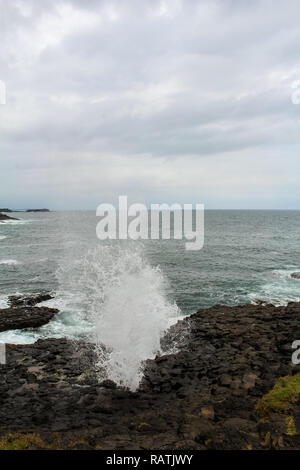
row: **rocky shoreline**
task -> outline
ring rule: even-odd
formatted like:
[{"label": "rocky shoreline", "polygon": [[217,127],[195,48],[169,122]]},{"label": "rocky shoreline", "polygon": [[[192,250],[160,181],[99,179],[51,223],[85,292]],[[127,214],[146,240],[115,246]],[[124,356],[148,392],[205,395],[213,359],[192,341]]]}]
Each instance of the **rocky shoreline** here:
[{"label": "rocky shoreline", "polygon": [[9,216],[5,215],[7,214],[0,213],[0,222],[4,222],[8,220],[19,220],[19,219]]},{"label": "rocky shoreline", "polygon": [[27,297],[25,296],[11,296],[9,299],[10,307],[4,309],[0,309],[0,332],[11,330],[29,328],[37,328],[48,323],[59,311],[56,309],[45,307],[36,307],[36,304],[52,298],[52,296],[48,294],[39,294],[41,295]]},{"label": "rocky shoreline", "polygon": [[[7,345],[7,365],[0,365],[0,448],[22,448],[142,449],[186,450],[245,449],[300,449],[300,416],[298,375],[300,366],[291,364],[292,342],[300,337],[300,303],[291,303],[286,307],[275,307],[271,305],[250,305],[231,307],[218,306],[201,310],[173,326],[162,341],[165,350],[176,343],[178,351],[146,361],[144,377],[138,390],[134,392],[118,387],[108,379],[99,382],[95,370],[95,351],[93,344],[63,339],[45,339],[29,345]],[[263,397],[278,383],[278,378],[290,376],[296,384],[295,392],[279,411],[274,407],[259,407]],[[10,311],[34,312],[45,307],[37,307],[28,300],[13,299]],[[2,309],[0,319],[9,314]]]}]

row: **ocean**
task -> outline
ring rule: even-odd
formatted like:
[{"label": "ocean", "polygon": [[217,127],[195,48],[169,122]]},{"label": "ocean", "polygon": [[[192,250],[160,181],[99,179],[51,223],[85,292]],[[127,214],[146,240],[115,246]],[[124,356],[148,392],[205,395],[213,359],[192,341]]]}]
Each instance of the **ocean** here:
[{"label": "ocean", "polygon": [[300,300],[300,281],[291,278],[291,272],[300,271],[300,212],[296,211],[205,211],[205,240],[203,249],[199,251],[185,251],[185,240],[106,241],[102,242],[96,238],[96,226],[99,220],[93,211],[78,211],[39,213],[17,213],[12,215],[22,220],[0,223],[0,308],[7,307],[8,295],[51,292],[55,298],[40,305],[59,308],[60,312],[51,322],[37,329],[16,330],[0,333],[0,341],[19,344],[33,342],[41,338],[54,337],[65,337],[73,340],[98,341],[107,345],[113,350],[110,376],[116,380],[126,372],[129,384],[135,379],[141,362],[159,351],[161,335],[171,324],[203,307],[208,307],[216,304],[231,305],[250,303],[259,299],[280,305]]}]

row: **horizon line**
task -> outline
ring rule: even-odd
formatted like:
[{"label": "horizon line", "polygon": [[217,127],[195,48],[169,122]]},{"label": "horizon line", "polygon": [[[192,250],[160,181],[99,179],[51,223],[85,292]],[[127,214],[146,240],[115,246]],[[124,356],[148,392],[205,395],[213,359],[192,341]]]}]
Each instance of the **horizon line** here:
[{"label": "horizon line", "polygon": [[[205,211],[300,211],[300,208],[205,208]],[[52,212],[64,212],[79,211],[83,211],[96,212],[96,209],[82,208],[65,208],[61,209],[48,209],[43,213]],[[30,209],[9,209],[9,211],[14,212],[24,212],[32,210]],[[36,209],[32,211],[38,211],[36,212],[43,211],[40,209]],[[146,205],[147,209],[150,210],[152,209],[147,205]],[[195,210],[195,208],[192,209]]]}]

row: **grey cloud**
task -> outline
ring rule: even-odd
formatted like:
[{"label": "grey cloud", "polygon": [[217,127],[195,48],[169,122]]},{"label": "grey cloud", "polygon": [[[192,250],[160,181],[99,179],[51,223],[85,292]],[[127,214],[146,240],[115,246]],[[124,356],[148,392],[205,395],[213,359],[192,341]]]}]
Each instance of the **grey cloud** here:
[{"label": "grey cloud", "polygon": [[[174,194],[175,169],[180,172],[184,161],[188,162],[180,198],[189,197],[196,192],[195,173],[206,180],[222,159],[229,159],[218,185],[224,192],[216,194],[215,181],[202,193],[208,204],[226,204],[224,181],[232,173],[238,161],[245,168],[237,177],[245,184],[235,186],[235,194],[229,194],[227,205],[232,207],[234,201],[247,200],[252,190],[251,167],[247,168],[251,161],[268,161],[270,154],[279,152],[290,171],[284,174],[285,181],[280,182],[274,177],[270,195],[277,194],[276,188],[289,185],[298,167],[295,161],[295,148],[300,149],[300,108],[291,103],[292,83],[300,78],[300,63],[298,51],[300,31],[298,25],[300,6],[296,0],[291,0],[288,7],[278,0],[242,2],[227,0],[185,1],[169,0],[142,1],[134,0],[73,1],[1,0],[0,4],[4,14],[0,22],[3,47],[0,55],[1,77],[7,84],[7,105],[0,108],[3,131],[1,173],[11,180],[14,168],[20,178],[30,182],[30,193],[26,186],[19,190],[19,198],[39,197],[41,186],[35,182],[36,171],[41,171],[49,194],[55,185],[56,194],[69,187],[66,205],[75,208],[84,202],[93,209],[96,198],[83,196],[78,188],[78,179],[81,174],[82,192],[99,193],[99,186],[92,173],[104,165],[108,186],[115,195],[123,189],[141,194],[143,186],[149,202],[155,197],[159,186],[163,198]],[[164,161],[164,182],[155,170],[149,181],[138,160],[153,168]],[[287,207],[300,197],[293,182],[290,197],[287,190],[283,191]],[[14,185],[8,185],[1,197],[4,206],[9,204]],[[265,179],[271,183],[273,173],[264,165]],[[262,182],[258,180],[257,197],[266,193]],[[270,196],[270,205],[275,208],[279,200]],[[65,174],[65,183],[60,178],[62,170]],[[49,198],[55,207],[55,195]]]}]

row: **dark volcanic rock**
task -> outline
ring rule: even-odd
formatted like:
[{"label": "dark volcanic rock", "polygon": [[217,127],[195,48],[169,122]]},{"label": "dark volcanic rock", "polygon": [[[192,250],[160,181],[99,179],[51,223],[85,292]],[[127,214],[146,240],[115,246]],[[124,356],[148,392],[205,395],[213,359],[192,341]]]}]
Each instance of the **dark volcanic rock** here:
[{"label": "dark volcanic rock", "polygon": [[37,304],[54,298],[53,297],[52,295],[47,293],[40,293],[42,294],[29,295],[31,296],[25,295],[14,295],[9,297],[9,302],[11,306],[12,307],[29,306],[33,306]]},{"label": "dark volcanic rock", "polygon": [[0,222],[5,222],[7,220],[19,220],[19,219],[8,216],[5,214],[0,213]]},{"label": "dark volcanic rock", "polygon": [[300,272],[295,272],[291,274],[291,277],[294,279],[299,279],[300,281]]},{"label": "dark volcanic rock", "polygon": [[[287,433],[286,416],[273,414],[263,420],[257,415],[256,404],[261,397],[272,388],[279,377],[299,372],[299,366],[291,364],[292,342],[300,337],[299,325],[300,303],[291,303],[286,307],[251,305],[232,307],[218,306],[202,310],[178,323],[170,329],[164,341],[165,348],[176,340],[177,352],[146,361],[144,377],[139,389],[134,393],[116,386],[101,372],[102,382],[97,380],[95,364],[96,357],[93,344],[57,339],[40,340],[30,345],[7,345],[7,365],[0,366],[0,419],[2,435],[9,432],[38,433],[48,442],[52,442],[54,433],[66,442],[80,440],[86,448],[115,449],[192,449],[260,449],[271,448],[300,449],[299,434],[291,435]],[[293,416],[296,429],[300,429],[299,402],[294,401],[288,414]]]},{"label": "dark volcanic rock", "polygon": [[30,328],[36,328],[41,326],[49,322],[59,310],[51,308],[43,307],[14,307],[12,308],[0,309],[0,332],[17,329]]}]

